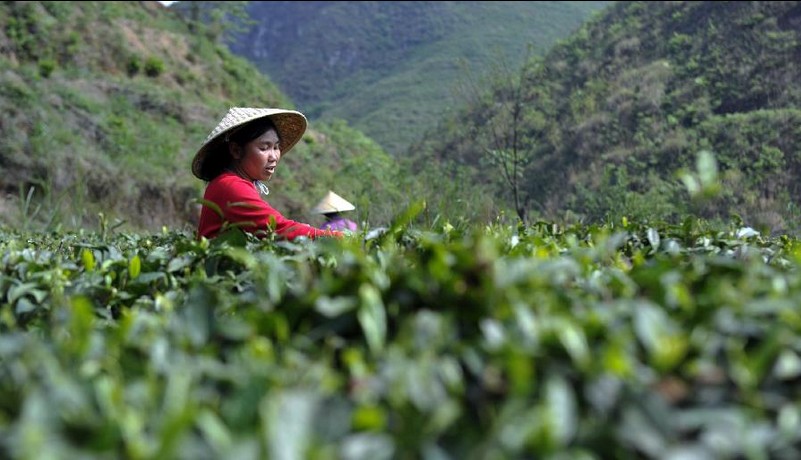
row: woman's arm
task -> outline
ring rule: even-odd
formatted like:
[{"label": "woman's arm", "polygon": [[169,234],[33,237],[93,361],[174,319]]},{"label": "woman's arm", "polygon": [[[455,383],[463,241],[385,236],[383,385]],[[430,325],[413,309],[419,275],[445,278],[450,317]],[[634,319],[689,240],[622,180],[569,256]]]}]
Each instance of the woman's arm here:
[{"label": "woman's arm", "polygon": [[301,237],[315,238],[329,236],[343,236],[343,232],[319,229],[307,224],[288,219],[262,199],[253,183],[232,174],[227,174],[214,183],[209,184],[206,199],[215,202],[221,209],[223,213],[223,219],[230,224],[236,223],[241,229],[255,234],[275,231],[279,236],[291,240]]}]

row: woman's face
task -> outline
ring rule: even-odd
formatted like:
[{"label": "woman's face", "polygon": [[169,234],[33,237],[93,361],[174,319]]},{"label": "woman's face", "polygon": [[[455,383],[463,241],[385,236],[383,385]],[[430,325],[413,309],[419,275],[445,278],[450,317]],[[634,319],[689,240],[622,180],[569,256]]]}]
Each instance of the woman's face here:
[{"label": "woman's face", "polygon": [[281,155],[278,135],[275,129],[270,128],[265,133],[241,147],[235,145],[233,153],[238,171],[246,176],[245,178],[251,180],[259,180],[265,182],[271,178],[280,159]]}]

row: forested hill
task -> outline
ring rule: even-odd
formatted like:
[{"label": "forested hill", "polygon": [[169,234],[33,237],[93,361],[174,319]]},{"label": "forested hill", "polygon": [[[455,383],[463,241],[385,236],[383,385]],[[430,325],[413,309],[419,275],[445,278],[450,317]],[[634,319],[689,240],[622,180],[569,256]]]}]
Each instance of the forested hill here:
[{"label": "forested hill", "polygon": [[318,119],[342,118],[378,142],[391,153],[400,155],[444,114],[462,103],[452,92],[471,74],[480,75],[492,67],[504,64],[519,67],[530,44],[534,53],[540,53],[567,36],[594,13],[611,3],[607,1],[476,2],[358,2],[278,1],[274,2],[249,2],[247,9],[255,25],[232,42],[231,50],[253,62],[302,108]]},{"label": "forested hill", "polygon": [[[231,53],[220,40],[219,31],[191,22],[157,2],[0,2],[0,192],[0,222],[22,229],[53,229],[123,223],[136,229],[193,228],[204,183],[190,174],[191,157],[230,106],[272,106],[295,108],[293,102],[250,62]],[[393,200],[398,195],[390,188],[397,182],[384,177],[392,168],[391,158],[369,139],[343,125],[326,125],[312,121],[306,137],[284,160],[273,181],[272,204],[291,217],[320,224],[323,219],[308,212],[331,186],[365,210],[369,198],[371,217],[379,221],[392,213],[390,207],[404,204],[399,198],[384,207],[382,199]]]},{"label": "forested hill", "polygon": [[[789,221],[799,217],[798,201],[801,196],[801,52],[801,2],[750,1],[743,2],[617,2],[542,57],[534,57],[520,73],[496,79],[493,91],[480,94],[462,111],[449,117],[416,149],[425,168],[432,157],[449,162],[458,181],[435,181],[452,189],[435,194],[446,202],[456,195],[472,203],[474,208],[512,205],[529,218],[570,214],[582,219],[600,219],[629,214],[659,219],[678,219],[690,212],[727,219],[735,214],[751,225],[775,232],[788,230]],[[724,187],[702,206],[687,193],[697,184],[682,173],[693,171],[701,150],[712,154]]]}]

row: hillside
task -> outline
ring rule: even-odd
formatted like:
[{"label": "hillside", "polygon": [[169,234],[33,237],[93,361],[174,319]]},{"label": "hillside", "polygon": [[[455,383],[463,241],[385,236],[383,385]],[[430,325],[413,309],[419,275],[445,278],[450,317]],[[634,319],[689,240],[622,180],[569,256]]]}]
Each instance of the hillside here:
[{"label": "hillside", "polygon": [[[801,2],[622,2],[612,6],[542,57],[533,57],[519,74],[499,78],[463,110],[440,123],[438,131],[416,147],[421,172],[435,159],[445,160],[459,181],[436,181],[452,189],[435,193],[434,197],[462,197],[484,206],[513,208],[515,190],[521,210],[531,218],[570,215],[583,220],[618,218],[623,215],[676,220],[689,213],[726,219],[734,215],[769,232],[789,231],[799,217],[798,200],[801,194],[801,88],[795,83],[801,80]],[[696,169],[696,159],[702,150],[712,153],[724,186],[714,199],[702,205],[690,197],[680,175]],[[517,167],[517,189],[504,179],[500,166]],[[486,143],[475,143],[476,138],[488,139]]]},{"label": "hillside", "polygon": [[[190,174],[191,157],[230,106],[274,106],[294,108],[293,102],[251,64],[230,52],[211,31],[192,24],[157,2],[5,2],[0,5],[0,120],[0,220],[18,228],[71,228],[122,223],[135,229],[193,228],[204,184]],[[312,123],[302,143],[283,161],[275,179],[271,203],[291,217],[317,223],[307,210],[331,187],[361,206],[378,191],[389,200],[397,196],[385,174],[390,174],[391,158],[370,140],[343,125]],[[383,206],[379,198],[372,201],[371,213],[377,221],[385,219],[402,200]],[[348,139],[347,144],[336,144],[336,139]]]},{"label": "hillside", "polygon": [[254,63],[300,106],[318,120],[341,118],[376,141],[392,154],[399,156],[445,113],[463,103],[453,92],[468,73],[479,75],[501,63],[511,63],[516,67],[523,59],[530,44],[534,53],[540,53],[567,36],[595,12],[612,3],[607,1],[501,2],[353,2],[280,1],[276,2],[249,2],[248,11],[256,24],[249,31],[238,36],[231,45],[232,51]]},{"label": "hillside", "polygon": [[[415,131],[398,120],[386,126],[425,137],[413,144],[409,155],[394,159],[369,136],[340,119],[314,119],[305,140],[283,161],[270,202],[290,216],[316,223],[307,210],[330,188],[357,204],[358,219],[383,226],[411,200],[426,199],[428,219],[468,218],[485,222],[517,215],[529,219],[608,220],[627,215],[675,222],[688,214],[727,219],[734,215],[749,225],[774,233],[798,230],[801,126],[799,76],[801,6],[796,2],[627,2],[614,4],[541,55],[532,55],[522,69],[490,68],[485,80],[474,79],[473,93],[430,125],[430,131]],[[67,6],[57,2],[9,2],[0,4],[0,92],[1,222],[24,228],[87,227],[122,221],[134,228],[192,227],[203,184],[189,174],[189,160],[211,128],[230,105],[296,105],[264,72],[220,43],[218,32],[192,23],[156,2],[82,2]],[[702,203],[688,195],[688,175],[701,151],[713,152],[723,184],[713,200]],[[447,27],[433,20],[443,15],[423,15],[421,30],[446,35]],[[408,44],[408,54],[421,53],[429,48]],[[407,173],[406,158],[416,162],[415,170]]]}]

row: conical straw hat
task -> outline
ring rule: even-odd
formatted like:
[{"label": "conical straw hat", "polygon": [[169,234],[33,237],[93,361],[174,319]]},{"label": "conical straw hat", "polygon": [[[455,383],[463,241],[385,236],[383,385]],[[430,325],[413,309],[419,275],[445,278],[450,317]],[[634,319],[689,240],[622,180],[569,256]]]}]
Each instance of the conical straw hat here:
[{"label": "conical straw hat", "polygon": [[207,181],[213,178],[204,176],[202,166],[208,156],[219,154],[219,149],[224,145],[227,134],[249,122],[268,116],[275,126],[279,136],[282,156],[286,154],[302,137],[307,127],[307,120],[302,113],[292,110],[269,108],[252,108],[232,107],[207,137],[205,141],[195,155],[192,164],[192,171],[195,176]]},{"label": "conical straw hat", "polygon": [[354,210],[355,206],[343,198],[332,191],[329,191],[325,197],[312,209],[312,212],[320,214],[324,214]]}]

